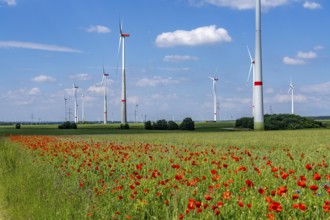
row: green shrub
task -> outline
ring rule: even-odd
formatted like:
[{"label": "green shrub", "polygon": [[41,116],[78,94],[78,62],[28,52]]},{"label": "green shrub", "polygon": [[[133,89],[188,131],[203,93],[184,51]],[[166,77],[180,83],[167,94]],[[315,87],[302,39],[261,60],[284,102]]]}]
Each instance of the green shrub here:
[{"label": "green shrub", "polygon": [[59,129],[77,129],[77,124],[73,122],[65,121],[67,122],[63,122],[65,123],[59,125],[58,128]]},{"label": "green shrub", "polygon": [[166,120],[164,119],[160,120],[159,120],[155,123],[153,123],[153,129],[158,130],[166,130],[168,129],[168,125]]},{"label": "green shrub", "polygon": [[179,127],[180,130],[195,130],[195,125],[193,120],[189,117],[188,117],[186,118],[182,121],[182,122]]},{"label": "green shrub", "polygon": [[146,121],[144,124],[145,129],[147,130],[151,130],[152,129],[152,125],[151,121]]},{"label": "green shrub", "polygon": [[129,129],[129,125],[127,124],[120,124],[119,129]]},{"label": "green shrub", "polygon": [[18,129],[22,128],[21,127],[21,124],[17,123],[16,125],[15,123],[15,128]]},{"label": "green shrub", "polygon": [[177,130],[179,127],[177,123],[173,121],[168,121],[168,130]]},{"label": "green shrub", "polygon": [[[321,128],[325,126],[321,122],[315,121],[311,119],[306,117],[302,117],[298,115],[288,114],[275,114],[271,115],[265,115],[264,118],[265,130],[291,130],[309,128]],[[244,118],[237,119],[235,125],[236,128],[244,128],[253,129],[254,125],[254,123],[253,118],[243,117]]]}]

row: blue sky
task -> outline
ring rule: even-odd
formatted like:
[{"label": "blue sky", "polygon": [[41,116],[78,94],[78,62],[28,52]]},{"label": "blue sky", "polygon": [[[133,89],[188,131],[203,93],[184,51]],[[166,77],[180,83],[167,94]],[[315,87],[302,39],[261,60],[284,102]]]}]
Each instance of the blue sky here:
[{"label": "blue sky", "polygon": [[[72,83],[78,84],[79,109],[81,113],[81,97],[84,93],[85,111],[85,120],[103,120],[102,65],[109,74],[108,91],[108,120],[120,120],[121,62],[121,58],[118,54],[119,32],[119,16],[122,20],[124,32],[130,33],[130,37],[126,39],[127,109],[129,121],[135,121],[135,111],[138,120],[148,120],[169,119],[180,120],[188,116],[196,120],[213,120],[213,106],[212,83],[208,76],[217,76],[219,80],[216,85],[220,109],[219,116],[221,120],[233,119],[252,115],[252,82],[247,80],[250,65],[247,44],[254,55],[255,35],[255,0],[75,0],[0,0],[0,74],[0,121],[57,121],[64,120],[64,96],[68,99],[67,104],[72,114],[74,107]],[[295,114],[307,116],[330,115],[330,25],[329,0],[264,0],[262,4],[262,26],[264,105],[264,113],[291,113],[291,99],[288,91],[291,77],[295,88]]]}]

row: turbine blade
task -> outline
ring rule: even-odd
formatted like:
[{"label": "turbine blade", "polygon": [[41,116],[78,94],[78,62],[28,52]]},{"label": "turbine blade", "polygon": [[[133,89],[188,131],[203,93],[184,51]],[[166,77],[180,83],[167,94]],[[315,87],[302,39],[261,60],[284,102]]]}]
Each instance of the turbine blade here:
[{"label": "turbine blade", "polygon": [[251,64],[253,61],[253,59],[248,46],[247,47],[248,53],[250,58]]},{"label": "turbine blade", "polygon": [[121,42],[122,38],[121,35],[119,39],[118,50],[118,57],[120,52],[121,46]]},{"label": "turbine blade", "polygon": [[122,25],[120,17],[119,18],[119,25],[120,35],[122,35]]},{"label": "turbine blade", "polygon": [[251,73],[251,72],[253,68],[253,64],[251,62],[250,69],[248,75],[247,81],[248,83]]}]

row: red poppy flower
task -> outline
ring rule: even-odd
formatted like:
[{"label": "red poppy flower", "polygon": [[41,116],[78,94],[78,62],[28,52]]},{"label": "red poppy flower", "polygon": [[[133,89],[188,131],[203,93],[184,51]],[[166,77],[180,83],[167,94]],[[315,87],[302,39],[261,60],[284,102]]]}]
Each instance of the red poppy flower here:
[{"label": "red poppy flower", "polygon": [[243,208],[244,207],[244,203],[241,201],[239,201],[237,202],[239,206]]},{"label": "red poppy flower", "polygon": [[309,186],[310,189],[314,191],[316,191],[318,188],[318,186],[314,185]]},{"label": "red poppy flower", "polygon": [[213,198],[209,195],[207,194],[203,197],[207,200],[211,200]]},{"label": "red poppy flower", "polygon": [[265,194],[265,190],[263,188],[259,188],[258,191],[260,194],[264,195]]},{"label": "red poppy flower", "polygon": [[283,178],[281,179],[285,179],[290,175],[288,173],[283,172],[281,177]]},{"label": "red poppy flower", "polygon": [[269,204],[268,209],[269,211],[280,212],[283,210],[281,204],[278,202],[273,201],[273,202]]},{"label": "red poppy flower", "polygon": [[252,181],[250,180],[246,180],[246,185],[249,187],[253,187],[254,185]]},{"label": "red poppy flower", "polygon": [[330,203],[327,199],[324,203],[324,204],[323,208],[324,212],[330,212]]},{"label": "red poppy flower", "polygon": [[299,205],[299,209],[303,211],[306,211],[306,205],[301,203]]},{"label": "red poppy flower", "polygon": [[321,178],[321,176],[316,172],[313,177],[314,180],[320,180]]},{"label": "red poppy flower", "polygon": [[312,166],[310,164],[306,164],[306,166],[305,166],[307,170],[312,170]]},{"label": "red poppy flower", "polygon": [[214,212],[215,215],[219,215],[220,213],[221,212],[217,209],[215,209]]},{"label": "red poppy flower", "polygon": [[299,197],[299,195],[297,194],[293,194],[292,196],[292,200],[298,199]]},{"label": "red poppy flower", "polygon": [[183,214],[179,214],[178,218],[179,216],[179,219],[183,219],[184,217],[184,215]]},{"label": "red poppy flower", "polygon": [[305,181],[299,181],[298,180],[297,185],[302,187],[306,187],[306,185]]},{"label": "red poppy flower", "polygon": [[217,174],[217,170],[213,169],[211,170],[211,174]]}]

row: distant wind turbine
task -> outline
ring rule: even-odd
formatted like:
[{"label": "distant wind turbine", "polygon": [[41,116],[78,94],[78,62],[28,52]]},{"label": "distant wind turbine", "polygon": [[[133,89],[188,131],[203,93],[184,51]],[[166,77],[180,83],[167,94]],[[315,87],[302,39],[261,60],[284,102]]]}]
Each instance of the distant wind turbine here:
[{"label": "distant wind turbine", "polygon": [[252,99],[252,116],[254,116],[254,109],[255,105],[254,94],[255,93],[254,90],[255,73],[255,60],[253,59],[248,46],[247,45],[247,50],[249,55],[250,61],[250,67],[248,75],[247,82],[249,81],[251,73],[252,71],[252,90],[253,94]]},{"label": "distant wind turbine", "polygon": [[82,94],[82,122],[85,122],[85,118],[84,105],[84,94]]},{"label": "distant wind turbine", "polygon": [[64,105],[65,109],[65,121],[68,121],[67,114],[67,99],[68,98],[64,97],[65,107]]},{"label": "distant wind turbine", "polygon": [[292,82],[292,81],[291,79],[288,93],[292,92],[291,93],[291,113],[294,114],[294,86]]},{"label": "distant wind turbine", "polygon": [[254,130],[264,130],[264,119],[263,98],[263,92],[262,71],[262,55],[261,34],[261,0],[256,0],[256,35],[255,56],[255,71],[254,92],[255,107],[254,110]]},{"label": "distant wind turbine", "polygon": [[121,109],[121,124],[127,124],[127,118],[126,99],[126,82],[125,63],[125,38],[130,36],[130,34],[124,33],[123,34],[122,25],[119,19],[119,24],[120,36],[119,40],[118,55],[121,47],[122,53],[122,87],[121,104],[122,102]]},{"label": "distant wind turbine", "polygon": [[74,122],[77,123],[78,123],[78,111],[77,113],[78,109],[77,96],[77,90],[79,87],[75,84],[73,84],[74,92]]},{"label": "distant wind turbine", "polygon": [[214,115],[214,120],[216,123],[217,119],[217,104],[216,89],[216,83],[219,79],[216,77],[208,77],[212,80],[213,84],[213,88],[214,104],[214,111],[213,109]]},{"label": "distant wind turbine", "polygon": [[104,89],[104,124],[107,124],[108,119],[107,116],[107,77],[110,75],[106,73],[105,74],[104,65],[103,67],[103,71],[102,82]]}]

